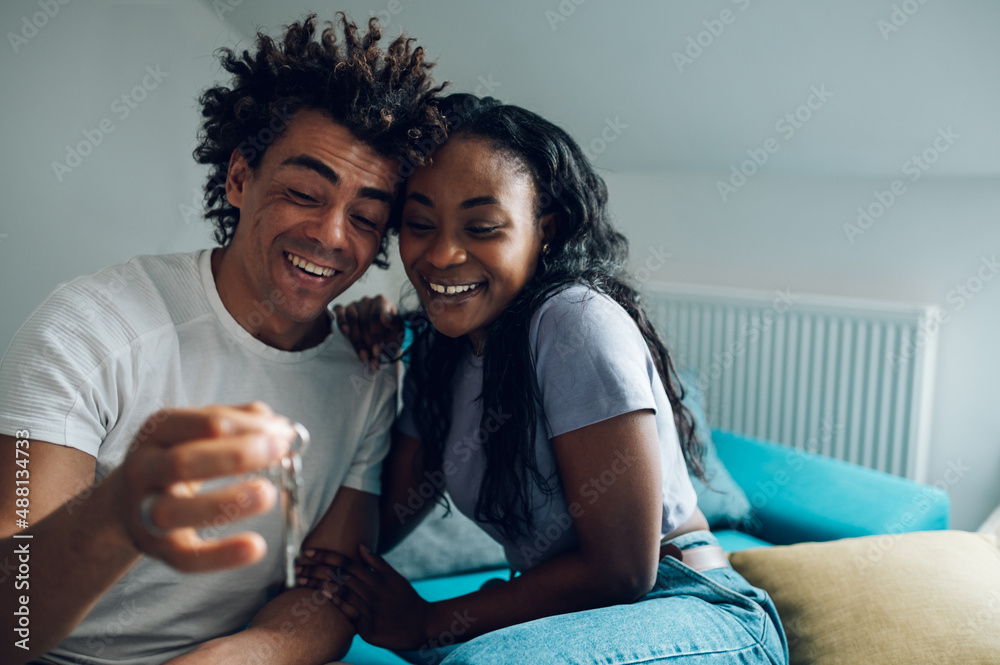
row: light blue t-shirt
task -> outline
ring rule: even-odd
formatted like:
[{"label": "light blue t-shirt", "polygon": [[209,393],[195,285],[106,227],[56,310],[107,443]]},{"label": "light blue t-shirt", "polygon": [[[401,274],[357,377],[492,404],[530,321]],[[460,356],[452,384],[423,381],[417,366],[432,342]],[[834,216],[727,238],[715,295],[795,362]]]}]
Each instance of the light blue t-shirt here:
[{"label": "light blue t-shirt", "polygon": [[[620,454],[613,465],[581,488],[581,502],[567,506],[550,439],[554,437],[635,410],[654,409],[660,441],[663,488],[662,535],[673,531],[693,514],[697,500],[682,454],[670,404],[643,337],[628,313],[608,296],[578,284],[553,295],[536,310],[530,323],[529,338],[540,394],[535,445],[539,471],[557,485],[555,494],[547,494],[536,486],[532,493],[532,529],[511,542],[490,524],[479,522],[480,526],[504,547],[508,561],[515,570],[523,571],[578,545],[571,518],[598,502],[602,492],[617,482],[630,482],[634,460]],[[482,424],[483,406],[477,399],[482,389],[483,361],[468,349],[456,370],[451,429],[445,444],[442,469],[447,490],[458,510],[475,521],[475,506],[485,467],[482,445],[503,420],[511,416],[505,409],[491,410]],[[404,406],[396,425],[402,433],[420,439],[412,413],[414,397],[420,389],[411,373],[405,381]]]}]

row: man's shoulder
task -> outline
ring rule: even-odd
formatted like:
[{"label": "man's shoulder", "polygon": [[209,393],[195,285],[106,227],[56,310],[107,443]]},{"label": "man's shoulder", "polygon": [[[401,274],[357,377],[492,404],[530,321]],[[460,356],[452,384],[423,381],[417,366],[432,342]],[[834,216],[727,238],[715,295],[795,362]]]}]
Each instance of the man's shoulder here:
[{"label": "man's shoulder", "polygon": [[348,338],[334,326],[330,333],[331,337],[324,343],[323,351],[316,358],[324,365],[320,370],[329,386],[342,394],[346,399],[365,401],[370,398],[381,399],[388,393],[394,394],[397,388],[398,370],[395,364],[381,365],[378,370],[372,370],[367,363],[361,361]]},{"label": "man's shoulder", "polygon": [[197,316],[208,308],[199,277],[198,260],[200,253],[136,257],[124,263],[107,267],[94,273],[76,278],[57,287],[34,312],[20,332],[36,338],[60,338],[89,346],[95,343],[110,349],[127,344],[151,330]]},{"label": "man's shoulder", "polygon": [[168,322],[164,318],[182,318],[193,309],[201,310],[200,303],[207,305],[199,273],[199,252],[178,254],[138,256],[126,262],[108,267],[91,274],[79,277],[60,286],[47,299],[43,306],[55,307],[70,316],[81,315],[94,324],[102,313],[104,318],[120,316],[133,325],[142,325],[144,318],[154,325]]}]

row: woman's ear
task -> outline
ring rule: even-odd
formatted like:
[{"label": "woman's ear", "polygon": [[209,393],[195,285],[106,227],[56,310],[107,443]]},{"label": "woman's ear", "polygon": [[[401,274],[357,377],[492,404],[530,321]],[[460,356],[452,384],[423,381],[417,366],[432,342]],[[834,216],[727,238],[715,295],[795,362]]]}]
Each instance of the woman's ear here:
[{"label": "woman's ear", "polygon": [[541,217],[539,221],[539,228],[542,234],[542,240],[543,244],[550,243],[555,237],[559,222],[560,213],[554,212]]}]

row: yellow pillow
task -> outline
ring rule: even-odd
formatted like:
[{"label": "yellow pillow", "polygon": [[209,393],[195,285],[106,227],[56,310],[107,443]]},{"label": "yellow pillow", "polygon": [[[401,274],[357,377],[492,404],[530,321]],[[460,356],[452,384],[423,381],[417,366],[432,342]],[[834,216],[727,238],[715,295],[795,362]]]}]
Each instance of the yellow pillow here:
[{"label": "yellow pillow", "polygon": [[747,550],[730,554],[731,563],[750,583],[767,591],[776,605],[788,638],[791,665],[973,665],[1000,664],[1000,550],[995,536],[957,531],[940,531],[866,537]]}]

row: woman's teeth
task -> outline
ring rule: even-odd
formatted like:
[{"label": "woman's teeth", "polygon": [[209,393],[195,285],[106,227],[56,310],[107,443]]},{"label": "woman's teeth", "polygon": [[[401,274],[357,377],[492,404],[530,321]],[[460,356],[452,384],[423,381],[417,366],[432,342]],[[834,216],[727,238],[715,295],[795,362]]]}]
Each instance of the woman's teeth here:
[{"label": "woman's teeth", "polygon": [[328,277],[332,276],[337,272],[334,269],[321,267],[314,264],[293,254],[285,252],[285,256],[295,266],[306,272],[317,276]]},{"label": "woman's teeth", "polygon": [[446,286],[428,282],[428,284],[431,290],[441,294],[445,294],[449,295],[462,293],[477,288],[479,283],[451,286]]}]

